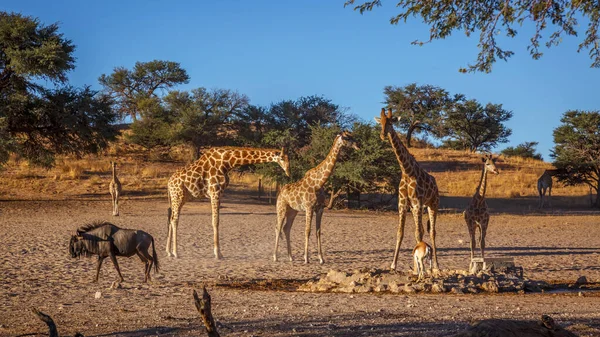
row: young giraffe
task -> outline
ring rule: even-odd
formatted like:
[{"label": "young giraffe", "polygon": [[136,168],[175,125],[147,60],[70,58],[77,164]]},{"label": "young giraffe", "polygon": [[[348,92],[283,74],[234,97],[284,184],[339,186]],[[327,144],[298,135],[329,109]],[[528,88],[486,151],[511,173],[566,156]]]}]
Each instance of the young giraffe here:
[{"label": "young giraffe", "polygon": [[427,228],[430,234],[433,253],[433,262],[434,270],[438,270],[439,266],[437,260],[437,256],[435,238],[436,233],[435,229],[437,213],[439,204],[439,193],[435,178],[423,170],[419,165],[415,158],[411,155],[398,136],[393,127],[393,123],[399,119],[392,116],[392,112],[390,107],[386,116],[385,109],[382,108],[380,117],[375,119],[377,123],[381,123],[381,129],[380,138],[385,141],[386,135],[389,140],[395,153],[402,172],[402,177],[399,186],[398,204],[399,214],[399,223],[397,235],[397,241],[393,261],[391,265],[392,270],[396,269],[397,262],[399,251],[403,237],[406,214],[408,207],[410,207],[414,220],[416,229],[415,234],[417,244],[422,241],[423,234],[422,219],[422,208],[426,206],[428,210],[429,219]]},{"label": "young giraffe", "polygon": [[495,174],[499,174],[495,164],[496,159],[490,154],[481,158],[484,164],[479,184],[468,207],[464,212],[464,216],[470,236],[471,260],[473,259],[475,247],[475,235],[476,227],[479,227],[480,236],[478,241],[479,241],[481,252],[481,257],[484,258],[485,238],[490,216],[489,215],[485,199],[485,195],[487,182],[487,173],[490,172]]},{"label": "young giraffe", "polygon": [[219,246],[219,231],[218,233],[220,200],[222,193],[229,183],[228,172],[235,167],[243,165],[268,162],[277,162],[289,177],[289,164],[288,157],[284,150],[252,148],[222,147],[214,147],[205,152],[197,161],[178,170],[171,176],[168,182],[168,194],[170,206],[168,210],[169,226],[166,249],[168,256],[177,257],[177,227],[181,209],[185,202],[192,197],[196,198],[205,197],[210,198],[212,210],[212,222],[214,234],[214,254],[216,259],[222,258]]},{"label": "young giraffe", "polygon": [[[540,198],[539,208],[543,208],[545,203],[545,198],[551,208],[551,193],[553,181],[552,180],[552,176],[556,175],[557,170],[545,170],[543,174],[539,178],[537,182],[537,187]],[[548,191],[548,195],[549,196],[545,197],[546,191]]]},{"label": "young giraffe", "polygon": [[341,149],[343,146],[351,147],[358,150],[358,148],[349,132],[343,131],[336,137],[328,155],[320,164],[306,172],[303,178],[296,182],[283,186],[277,198],[277,218],[275,247],[273,257],[274,261],[277,261],[277,251],[279,238],[283,229],[286,238],[289,260],[292,261],[290,237],[290,231],[294,220],[299,210],[305,210],[305,248],[304,257],[305,263],[309,263],[308,252],[308,245],[313,213],[316,213],[316,230],[318,254],[320,264],[324,263],[321,245],[321,222],[325,201],[325,199],[322,188],[333,171]]},{"label": "young giraffe", "polygon": [[117,166],[116,162],[111,162],[112,170],[112,179],[109,185],[109,191],[111,195],[112,203],[113,207],[113,211],[112,216],[119,216],[119,206],[118,208],[119,197],[122,191],[122,186],[117,176],[116,168]]}]

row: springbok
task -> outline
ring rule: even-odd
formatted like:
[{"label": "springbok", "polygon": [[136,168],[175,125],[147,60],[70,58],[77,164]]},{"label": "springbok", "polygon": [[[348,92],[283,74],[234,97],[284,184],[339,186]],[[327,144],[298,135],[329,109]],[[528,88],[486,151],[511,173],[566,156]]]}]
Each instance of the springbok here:
[{"label": "springbok", "polygon": [[429,260],[429,270],[433,269],[432,268],[432,258],[431,253],[432,249],[428,244],[421,240],[415,247],[412,254],[414,259],[415,269],[418,273],[418,277],[417,282],[424,278],[424,260],[427,259]]}]

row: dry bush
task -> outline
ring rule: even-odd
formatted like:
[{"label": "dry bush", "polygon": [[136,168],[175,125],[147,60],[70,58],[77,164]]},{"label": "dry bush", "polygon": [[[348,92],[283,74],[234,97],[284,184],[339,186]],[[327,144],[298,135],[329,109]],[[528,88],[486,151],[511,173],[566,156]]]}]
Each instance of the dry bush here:
[{"label": "dry bush", "polygon": [[158,178],[159,176],[159,170],[157,166],[151,165],[152,166],[147,166],[142,169],[141,172],[141,176],[144,178],[153,178],[151,179]]}]

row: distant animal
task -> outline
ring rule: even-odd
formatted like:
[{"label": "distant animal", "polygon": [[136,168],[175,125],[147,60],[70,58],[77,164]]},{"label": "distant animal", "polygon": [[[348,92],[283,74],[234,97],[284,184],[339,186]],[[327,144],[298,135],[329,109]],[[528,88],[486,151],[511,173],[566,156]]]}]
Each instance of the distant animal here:
[{"label": "distant animal", "polygon": [[429,259],[429,270],[433,269],[432,268],[432,257],[431,253],[432,249],[428,244],[422,241],[417,244],[413,250],[413,256],[415,268],[418,274],[417,282],[421,280],[424,276],[424,261]]},{"label": "distant animal", "polygon": [[112,170],[112,179],[109,185],[109,191],[111,195],[113,210],[112,216],[119,216],[119,197],[122,192],[122,186],[117,176],[116,168],[117,166],[116,162],[111,162]]},{"label": "distant animal", "polygon": [[[156,273],[159,269],[159,265],[155,249],[154,240],[151,235],[141,230],[125,229],[120,228],[108,222],[97,222],[85,225],[76,230],[76,234],[71,236],[69,244],[69,252],[72,258],[84,256],[88,257],[94,255],[98,256],[97,268],[94,282],[98,281],[99,272],[103,261],[106,257],[110,257],[118,273],[121,282],[124,280],[120,271],[117,261],[116,256],[121,256],[130,257],[137,254],[145,265],[144,274],[144,282],[150,281],[150,272],[153,265]],[[152,245],[152,255],[149,254],[149,249]]]},{"label": "distant animal", "polygon": [[[551,200],[552,194],[551,196],[553,182],[552,177],[558,173],[558,170],[545,170],[543,174],[538,179],[537,183],[537,187],[540,199],[538,208],[543,208],[546,202],[551,208]],[[548,196],[546,198],[546,191],[548,192]]]}]

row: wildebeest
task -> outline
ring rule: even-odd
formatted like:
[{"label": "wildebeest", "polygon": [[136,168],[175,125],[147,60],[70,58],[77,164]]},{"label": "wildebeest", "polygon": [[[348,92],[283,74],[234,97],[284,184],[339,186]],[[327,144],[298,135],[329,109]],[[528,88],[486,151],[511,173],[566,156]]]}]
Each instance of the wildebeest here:
[{"label": "wildebeest", "polygon": [[[76,234],[71,237],[69,245],[69,252],[72,258],[83,256],[88,256],[97,255],[98,257],[96,278],[94,282],[98,281],[99,272],[103,261],[106,257],[110,257],[119,275],[121,283],[123,280],[117,261],[116,256],[121,256],[130,257],[137,254],[145,265],[145,275],[144,282],[150,279],[150,272],[153,264],[155,272],[158,272],[159,265],[154,245],[154,240],[151,235],[141,230],[123,229],[116,226],[108,222],[98,222],[82,226],[76,230]],[[147,252],[152,244],[152,256]]]}]

